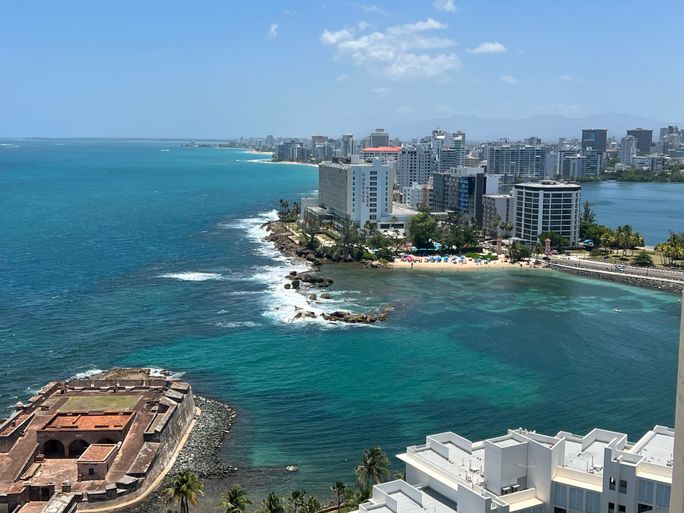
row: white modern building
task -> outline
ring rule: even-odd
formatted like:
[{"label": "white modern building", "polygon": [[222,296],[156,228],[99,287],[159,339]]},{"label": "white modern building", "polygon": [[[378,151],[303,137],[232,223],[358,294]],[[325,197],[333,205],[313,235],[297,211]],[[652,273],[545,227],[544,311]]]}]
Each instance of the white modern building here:
[{"label": "white modern building", "polygon": [[452,432],[427,436],[424,444],[408,447],[406,452],[397,456],[406,466],[406,478],[375,486],[370,500],[360,505],[359,513],[419,513],[424,511],[440,513],[667,513],[670,503],[674,442],[674,429],[657,425],[637,442],[630,443],[626,434],[596,428],[584,436],[563,432],[550,436],[523,429],[510,430],[504,436],[473,442]]},{"label": "white modern building", "polygon": [[581,198],[581,186],[577,184],[569,184],[546,180],[536,183],[523,183],[514,185],[513,192],[515,236],[531,246],[537,245],[539,234],[550,231],[558,234],[568,240],[571,246],[576,246],[579,238],[579,217]]},{"label": "white modern building", "polygon": [[405,187],[402,191],[403,203],[415,209],[433,209],[433,185],[431,181],[428,184],[421,184],[415,183],[410,187]]},{"label": "white modern building", "polygon": [[351,164],[324,162],[319,165],[319,194],[315,206],[311,199],[307,200],[304,216],[313,215],[324,221],[339,222],[349,220],[357,227],[362,228],[369,222],[378,226],[385,226],[394,219],[390,228],[403,230],[403,226],[408,219],[397,219],[392,202],[394,175],[393,166],[387,160],[378,158],[363,162],[357,157],[352,157]]},{"label": "white modern building", "polygon": [[432,153],[430,144],[421,143],[416,145],[402,147],[397,157],[396,168],[397,183],[400,189],[411,186],[414,182],[421,184],[427,183],[435,170],[436,172],[437,159]]}]

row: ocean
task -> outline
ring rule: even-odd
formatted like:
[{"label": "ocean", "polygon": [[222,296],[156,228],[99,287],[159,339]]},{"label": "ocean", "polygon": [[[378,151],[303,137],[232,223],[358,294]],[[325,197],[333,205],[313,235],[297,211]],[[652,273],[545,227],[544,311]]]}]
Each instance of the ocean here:
[{"label": "ocean", "polygon": [[[240,469],[236,477],[256,498],[272,490],[284,494],[297,487],[327,498],[332,482],[353,479],[352,471],[364,448],[380,445],[392,456],[432,433],[451,430],[478,440],[522,426],[551,434],[561,430],[583,433],[596,426],[627,432],[634,439],[656,424],[673,425],[679,298],[674,295],[544,271],[441,273],[413,271],[373,271],[346,265],[324,267],[325,274],[333,279],[332,300],[315,308],[365,310],[392,303],[395,309],[386,323],[370,326],[342,326],[319,322],[289,323],[295,304],[305,305],[305,298],[281,287],[284,275],[303,266],[289,261],[263,241],[262,223],[273,218],[281,197],[291,202],[317,188],[317,171],[314,167],[268,163],[266,158],[239,150],[183,147],[176,141],[23,141],[0,141],[0,388],[0,408],[5,413],[46,382],[115,366],[151,366],[182,372],[198,393],[225,401],[237,407],[240,416],[224,448],[226,460]],[[654,188],[656,184],[628,184],[625,194],[638,194],[643,208],[631,224],[655,241],[678,218],[662,197],[684,189]],[[600,184],[590,192],[601,222],[610,223],[633,214],[616,204],[620,187]],[[299,465],[299,473],[285,472],[286,465]]]}]

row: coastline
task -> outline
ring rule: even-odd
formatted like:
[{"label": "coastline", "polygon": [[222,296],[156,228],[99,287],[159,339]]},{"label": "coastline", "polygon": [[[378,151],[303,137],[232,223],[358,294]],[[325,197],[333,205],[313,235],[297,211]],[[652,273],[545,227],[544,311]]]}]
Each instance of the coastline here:
[{"label": "coastline", "polygon": [[475,272],[481,270],[498,270],[502,271],[509,270],[532,269],[545,269],[547,266],[540,264],[535,264],[529,261],[512,263],[505,260],[501,258],[487,263],[477,263],[471,259],[466,259],[463,263],[439,262],[430,262],[424,259],[412,262],[396,260],[386,266],[390,269],[439,271],[442,272]]}]

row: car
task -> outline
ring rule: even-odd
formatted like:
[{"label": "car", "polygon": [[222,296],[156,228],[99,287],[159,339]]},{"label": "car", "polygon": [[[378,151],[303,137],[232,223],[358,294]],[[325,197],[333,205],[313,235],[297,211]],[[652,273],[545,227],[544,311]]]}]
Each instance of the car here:
[{"label": "car", "polygon": [[625,269],[624,265],[615,265],[613,269],[620,272],[624,271]]}]

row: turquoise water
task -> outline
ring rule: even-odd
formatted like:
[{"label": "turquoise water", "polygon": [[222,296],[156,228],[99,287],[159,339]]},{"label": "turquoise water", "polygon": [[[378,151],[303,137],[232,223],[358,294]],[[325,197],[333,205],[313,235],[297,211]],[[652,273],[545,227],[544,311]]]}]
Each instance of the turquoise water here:
[{"label": "turquoise water", "polygon": [[[676,296],[542,271],[435,273],[412,271],[371,271],[345,266],[325,268],[334,281],[332,308],[366,309],[390,302],[396,307],[388,323],[371,327],[341,327],[314,323],[288,324],[292,303],[304,300],[282,289],[281,278],[293,267],[260,240],[260,225],[282,197],[292,200],[316,188],[317,172],[311,167],[257,162],[260,158],[238,150],[192,149],[165,142],[21,141],[12,146],[0,146],[0,336],[0,406],[4,411],[47,381],[116,365],[144,365],[184,371],[198,392],[230,402],[239,409],[238,423],[225,447],[226,459],[240,468],[238,479],[257,495],[273,488],[282,492],[297,487],[323,494],[336,479],[351,479],[351,469],[364,448],[378,444],[393,454],[435,432],[453,430],[473,438],[489,437],[519,426],[551,433],[561,430],[583,432],[597,425],[638,435],[658,423],[672,426],[679,300]],[[297,475],[283,472],[284,465],[300,464]]]},{"label": "turquoise water", "polygon": [[670,230],[677,232],[684,232],[684,183],[623,183],[612,181],[597,183],[584,183],[582,191],[583,200],[589,200],[597,215],[597,222],[612,227],[630,223],[634,229],[642,233],[648,246],[667,240]]}]

